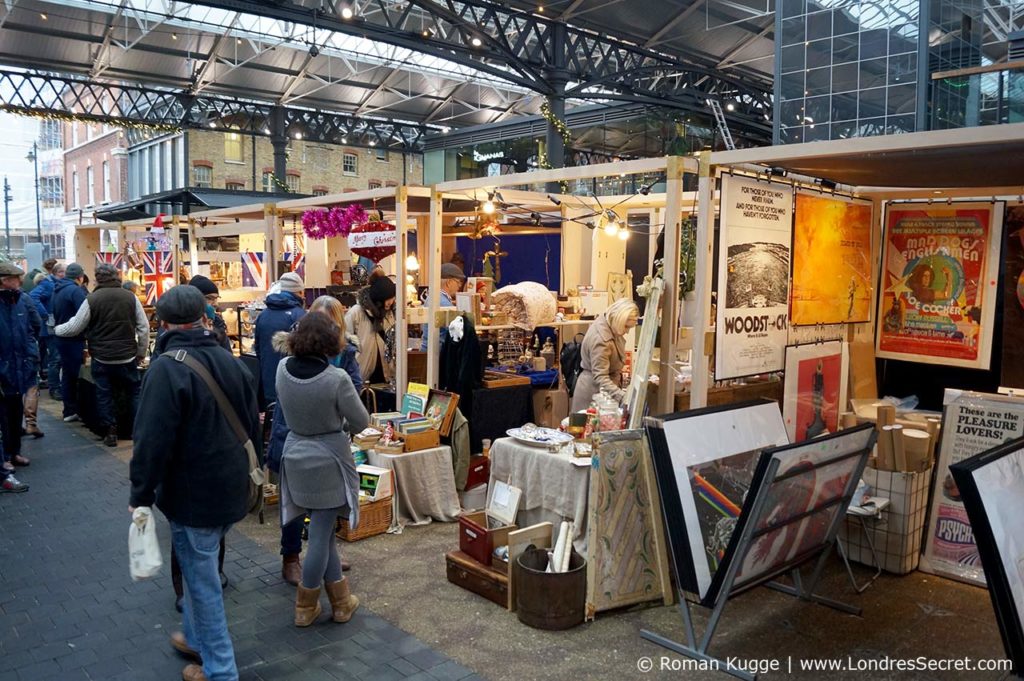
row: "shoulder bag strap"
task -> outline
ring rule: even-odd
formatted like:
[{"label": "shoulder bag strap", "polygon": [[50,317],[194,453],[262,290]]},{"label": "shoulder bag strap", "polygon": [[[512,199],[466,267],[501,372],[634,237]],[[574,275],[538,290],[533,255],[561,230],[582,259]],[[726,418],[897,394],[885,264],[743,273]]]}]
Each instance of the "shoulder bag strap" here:
[{"label": "shoulder bag strap", "polygon": [[249,475],[253,484],[261,489],[266,480],[263,469],[256,452],[254,444],[242,424],[235,410],[220,387],[204,365],[190,355],[183,349],[179,349],[172,355],[175,360],[182,363],[194,371],[202,380],[206,384],[239,441],[245,449],[248,459],[250,471]]}]

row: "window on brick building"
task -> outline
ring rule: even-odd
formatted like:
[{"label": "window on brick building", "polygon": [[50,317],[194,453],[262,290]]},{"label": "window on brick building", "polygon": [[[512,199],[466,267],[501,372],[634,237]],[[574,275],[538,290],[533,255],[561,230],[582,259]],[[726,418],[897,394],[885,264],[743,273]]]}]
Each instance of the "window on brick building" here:
[{"label": "window on brick building", "polygon": [[205,166],[195,166],[193,169],[193,178],[194,186],[198,188],[210,188],[212,185],[212,168]]},{"label": "window on brick building", "polygon": [[299,193],[300,189],[300,177],[291,173],[286,176],[286,183],[289,191],[293,193]]},{"label": "window on brick building", "polygon": [[264,172],[262,175],[262,191],[267,192],[273,192],[275,187],[273,179],[273,172]]},{"label": "window on brick building", "polygon": [[231,181],[227,181],[225,184],[225,189],[233,191],[244,191],[244,183],[242,183]]},{"label": "window on brick building", "polygon": [[313,196],[326,196],[328,193],[327,189],[321,187],[319,188],[315,188],[312,193]]},{"label": "window on brick building", "polygon": [[74,209],[78,209],[80,205],[80,185],[78,173],[76,171],[72,173],[72,185],[73,189],[72,206]]},{"label": "window on brick building", "polygon": [[95,205],[95,180],[93,167],[91,165],[87,167],[86,175],[87,181],[87,196],[88,200],[86,205],[91,206]]},{"label": "window on brick building", "polygon": [[346,175],[356,175],[358,172],[358,159],[355,153],[344,153],[343,158],[343,173]]},{"label": "window on brick building", "polygon": [[240,163],[244,162],[243,155],[242,137],[240,133],[230,133],[224,133],[224,138],[225,158],[226,162],[235,163]]},{"label": "window on brick building", "polygon": [[388,150],[384,149],[377,148],[375,151],[375,156],[377,161],[385,162],[389,161],[389,154]]},{"label": "window on brick building", "polygon": [[103,202],[108,204],[111,200],[111,174],[109,161],[104,161],[102,164],[103,180]]},{"label": "window on brick building", "polygon": [[373,189],[378,189],[382,187],[382,183],[378,180],[370,180],[368,183],[368,188],[372,190]]}]

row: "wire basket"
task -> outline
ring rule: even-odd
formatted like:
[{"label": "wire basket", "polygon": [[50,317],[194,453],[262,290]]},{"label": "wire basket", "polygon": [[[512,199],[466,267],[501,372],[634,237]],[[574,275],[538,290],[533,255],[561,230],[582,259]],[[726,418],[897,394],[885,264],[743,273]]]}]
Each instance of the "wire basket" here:
[{"label": "wire basket", "polygon": [[531,335],[525,330],[517,328],[507,329],[498,331],[498,361],[501,366],[518,364],[521,358],[525,353]]}]

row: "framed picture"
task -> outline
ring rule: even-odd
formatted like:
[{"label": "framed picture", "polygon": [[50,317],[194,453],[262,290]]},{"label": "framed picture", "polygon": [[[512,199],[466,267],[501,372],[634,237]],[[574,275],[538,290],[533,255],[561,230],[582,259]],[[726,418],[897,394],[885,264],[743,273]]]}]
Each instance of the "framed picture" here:
[{"label": "framed picture", "polygon": [[616,273],[612,272],[608,274],[607,291],[608,289],[608,304],[610,305],[616,301],[622,299],[633,299],[633,294],[632,273],[628,271],[625,273]]},{"label": "framed picture", "polygon": [[765,400],[677,413],[648,421],[647,430],[671,548],[670,555],[675,565],[680,586],[707,605],[713,578],[719,570],[753,480],[760,451],[766,447],[788,444],[788,440],[778,406],[774,401]]},{"label": "framed picture", "polygon": [[786,354],[783,415],[790,442],[798,442],[838,431],[840,415],[846,408],[849,357],[846,343],[839,341],[786,346]]},{"label": "framed picture", "polygon": [[455,393],[431,389],[426,407],[425,415],[432,420],[442,436],[449,436],[459,400],[459,395]]},{"label": "framed picture", "polygon": [[[741,561],[730,593],[735,593],[760,584],[794,568],[816,556],[831,545],[868,459],[876,437],[872,423],[803,442],[767,449],[761,453],[752,486],[756,493],[748,495],[727,553],[722,562],[724,567],[734,560]],[[747,524],[754,525],[749,545],[739,546],[739,541]],[[715,594],[722,580],[717,577],[710,591]]]},{"label": "framed picture", "polygon": [[1014,673],[1019,674],[1024,667],[1024,626],[1021,621],[1021,614],[1024,610],[1024,526],[1019,522],[1024,508],[1024,438],[1018,438],[949,467],[958,488],[971,525],[1006,654],[1013,664]]}]

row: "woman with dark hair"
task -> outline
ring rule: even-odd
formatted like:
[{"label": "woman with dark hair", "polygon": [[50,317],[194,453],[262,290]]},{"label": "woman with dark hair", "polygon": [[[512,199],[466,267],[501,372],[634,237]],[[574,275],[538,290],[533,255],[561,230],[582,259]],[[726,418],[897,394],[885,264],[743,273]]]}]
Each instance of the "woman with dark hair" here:
[{"label": "woman with dark hair", "polygon": [[358,479],[348,432],[359,432],[369,424],[369,418],[346,372],[331,365],[329,359],[341,353],[341,332],[329,316],[319,312],[311,312],[303,317],[288,337],[288,345],[292,356],[281,360],[277,367],[276,386],[278,403],[291,430],[285,442],[280,467],[282,527],[306,512],[310,517],[307,551],[296,596],[295,626],[310,626],[322,612],[319,598],[321,584],[327,592],[335,622],[348,622],[360,602],[350,591],[348,579],[344,577],[334,534],[335,520],[340,515],[346,517],[353,528],[358,524]]},{"label": "woman with dark hair", "polygon": [[392,367],[385,359],[389,331],[395,326],[395,310],[396,286],[388,276],[374,272],[371,276],[369,285],[357,293],[357,304],[350,308],[345,316],[345,324],[358,339],[358,351],[357,358],[364,383],[373,385],[388,382],[392,379]]},{"label": "woman with dark hair", "polygon": [[935,289],[935,270],[931,265],[922,263],[915,267],[908,282],[908,286],[919,303],[930,304],[948,299],[951,295],[952,283],[952,274],[948,267],[942,267],[944,282],[941,292]]}]

